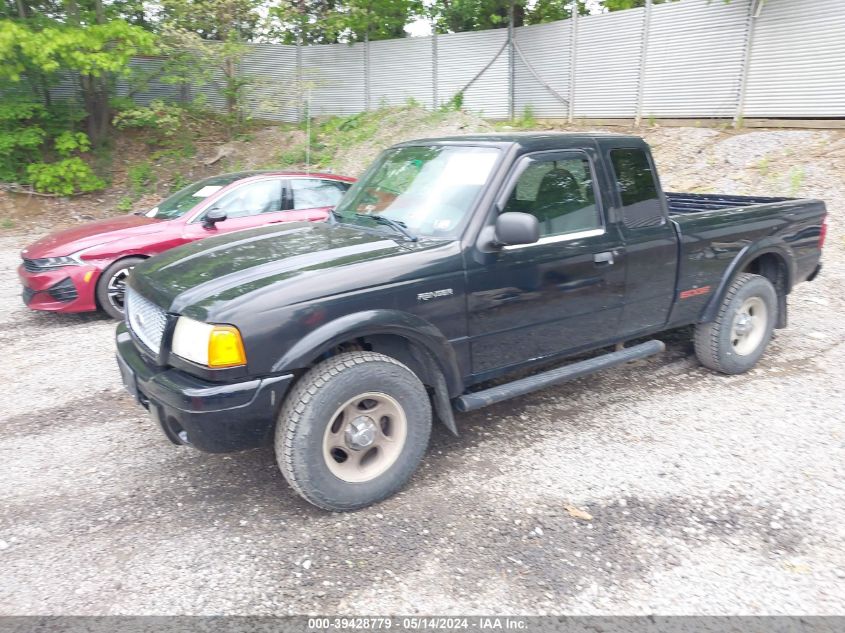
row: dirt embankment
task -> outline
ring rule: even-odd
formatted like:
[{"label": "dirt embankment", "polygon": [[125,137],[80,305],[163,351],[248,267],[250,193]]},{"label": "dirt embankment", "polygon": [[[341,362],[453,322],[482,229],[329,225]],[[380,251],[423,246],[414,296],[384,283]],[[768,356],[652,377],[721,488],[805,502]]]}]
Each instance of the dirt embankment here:
[{"label": "dirt embankment", "polygon": [[[505,125],[490,123],[468,112],[429,112],[415,107],[391,108],[340,119],[317,122],[313,127],[310,151],[306,154],[306,131],[291,125],[257,127],[228,143],[218,126],[193,126],[190,157],[154,149],[144,134],[125,134],[117,138],[108,165],[111,186],[105,191],[68,199],[15,195],[0,192],[0,233],[35,233],[88,220],[126,212],[131,203],[131,209],[148,209],[181,185],[220,172],[264,168],[306,169],[306,156],[312,168],[358,176],[381,149],[398,142],[415,138],[509,130]],[[592,130],[639,134],[652,144],[663,184],[667,190],[825,198],[831,209],[831,234],[841,241],[839,201],[845,188],[845,132],[838,130],[804,130],[770,129],[739,130],[698,127],[587,128],[579,126],[537,124],[536,130],[582,131]],[[148,178],[139,185],[138,172],[148,168]]]}]

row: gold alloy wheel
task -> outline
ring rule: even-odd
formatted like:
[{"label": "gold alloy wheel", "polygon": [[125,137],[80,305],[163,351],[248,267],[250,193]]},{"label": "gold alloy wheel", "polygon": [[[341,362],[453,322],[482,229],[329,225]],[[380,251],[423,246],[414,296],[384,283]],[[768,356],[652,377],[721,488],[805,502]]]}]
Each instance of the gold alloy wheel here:
[{"label": "gold alloy wheel", "polygon": [[768,313],[765,302],[757,296],[746,299],[735,314],[731,330],[731,342],[734,352],[740,356],[746,356],[754,352],[763,340],[767,329]]},{"label": "gold alloy wheel", "polygon": [[351,398],[336,410],[325,430],[323,441],[323,457],[330,471],[341,480],[351,483],[359,483],[373,480],[388,470],[396,461],[404,446],[407,435],[407,419],[403,409],[395,399],[383,393],[367,392]]}]

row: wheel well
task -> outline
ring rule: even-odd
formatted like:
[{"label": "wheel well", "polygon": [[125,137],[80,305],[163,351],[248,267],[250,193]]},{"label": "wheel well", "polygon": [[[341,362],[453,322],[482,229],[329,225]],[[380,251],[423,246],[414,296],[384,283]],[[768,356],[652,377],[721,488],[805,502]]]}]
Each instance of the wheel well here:
[{"label": "wheel well", "polygon": [[760,275],[768,279],[775,288],[779,295],[786,295],[789,291],[789,285],[788,270],[785,261],[778,255],[774,253],[765,253],[754,259],[745,266],[742,272]]},{"label": "wheel well", "polygon": [[768,279],[774,287],[777,294],[778,304],[777,319],[775,325],[778,330],[787,326],[787,295],[790,291],[790,283],[787,265],[784,259],[775,253],[765,253],[754,259],[746,265],[742,272],[759,275]]},{"label": "wheel well", "polygon": [[373,334],[359,337],[342,342],[312,360],[310,364],[297,372],[297,380],[316,363],[341,353],[356,350],[365,350],[380,353],[393,358],[407,366],[421,381],[431,398],[436,416],[456,437],[458,432],[452,409],[447,379],[434,354],[422,344],[397,334]]},{"label": "wheel well", "polygon": [[102,309],[101,303],[97,295],[100,284],[103,280],[103,273],[117,263],[130,258],[135,258],[148,259],[151,255],[139,254],[131,254],[129,255],[125,255],[118,258],[113,261],[100,272],[94,290],[94,299],[98,309]]},{"label": "wheel well", "polygon": [[352,339],[340,343],[321,355],[310,363],[309,368],[321,361],[341,353],[358,350],[374,351],[391,357],[401,362],[414,372],[427,387],[434,387],[437,383],[437,373],[439,369],[428,351],[415,342],[396,334],[377,334]]}]

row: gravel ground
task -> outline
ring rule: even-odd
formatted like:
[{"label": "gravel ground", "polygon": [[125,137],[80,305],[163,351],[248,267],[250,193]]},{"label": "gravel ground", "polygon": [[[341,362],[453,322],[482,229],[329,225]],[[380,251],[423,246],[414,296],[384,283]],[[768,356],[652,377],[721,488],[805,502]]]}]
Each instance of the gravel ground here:
[{"label": "gravel ground", "polygon": [[[743,376],[725,377],[702,369],[692,357],[688,331],[668,332],[666,354],[459,417],[460,439],[436,428],[425,464],[403,492],[377,506],[351,514],[329,514],[309,506],[292,492],[277,470],[271,449],[218,457],[170,445],[120,387],[113,355],[113,323],[102,317],[45,315],[28,312],[19,302],[15,269],[19,250],[32,236],[0,237],[0,343],[5,354],[0,371],[0,614],[289,614],[306,613],[839,614],[845,612],[845,253],[841,229],[834,221],[821,278],[799,287],[790,300],[790,327],[779,332],[758,368]],[[720,183],[726,191],[744,192],[761,175],[753,144],[782,153],[790,140],[807,148],[806,132],[755,132],[733,146],[734,178]],[[705,182],[712,164],[671,133],[656,141],[659,159],[680,158],[683,171],[664,175],[668,182]],[[841,217],[845,186],[835,168],[807,169],[799,193],[827,197],[833,217]],[[687,139],[718,155],[707,130],[689,130]],[[795,185],[795,176],[782,176],[784,187]]]}]

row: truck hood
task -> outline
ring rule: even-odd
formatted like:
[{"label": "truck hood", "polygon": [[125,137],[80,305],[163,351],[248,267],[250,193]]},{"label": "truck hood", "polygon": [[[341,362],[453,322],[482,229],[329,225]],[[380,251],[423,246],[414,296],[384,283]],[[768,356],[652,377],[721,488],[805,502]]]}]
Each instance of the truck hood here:
[{"label": "truck hood", "polygon": [[67,256],[87,248],[136,235],[160,231],[162,220],[134,215],[127,215],[118,217],[95,221],[65,230],[51,233],[41,238],[22,251],[22,256],[31,259],[48,257]]},{"label": "truck hood", "polygon": [[[242,231],[224,236],[209,238],[170,250],[137,266],[133,271],[130,284],[143,295],[174,313],[187,312],[196,318],[204,318],[211,307],[237,299],[272,284],[281,286],[308,275],[324,276],[336,269],[422,249],[442,243],[436,240],[412,243],[379,231],[368,231],[340,224],[302,222]],[[309,284],[313,291],[306,297],[280,299],[278,303],[289,303],[301,299],[318,298],[326,284]],[[367,279],[356,279],[357,287],[367,286]]]}]

